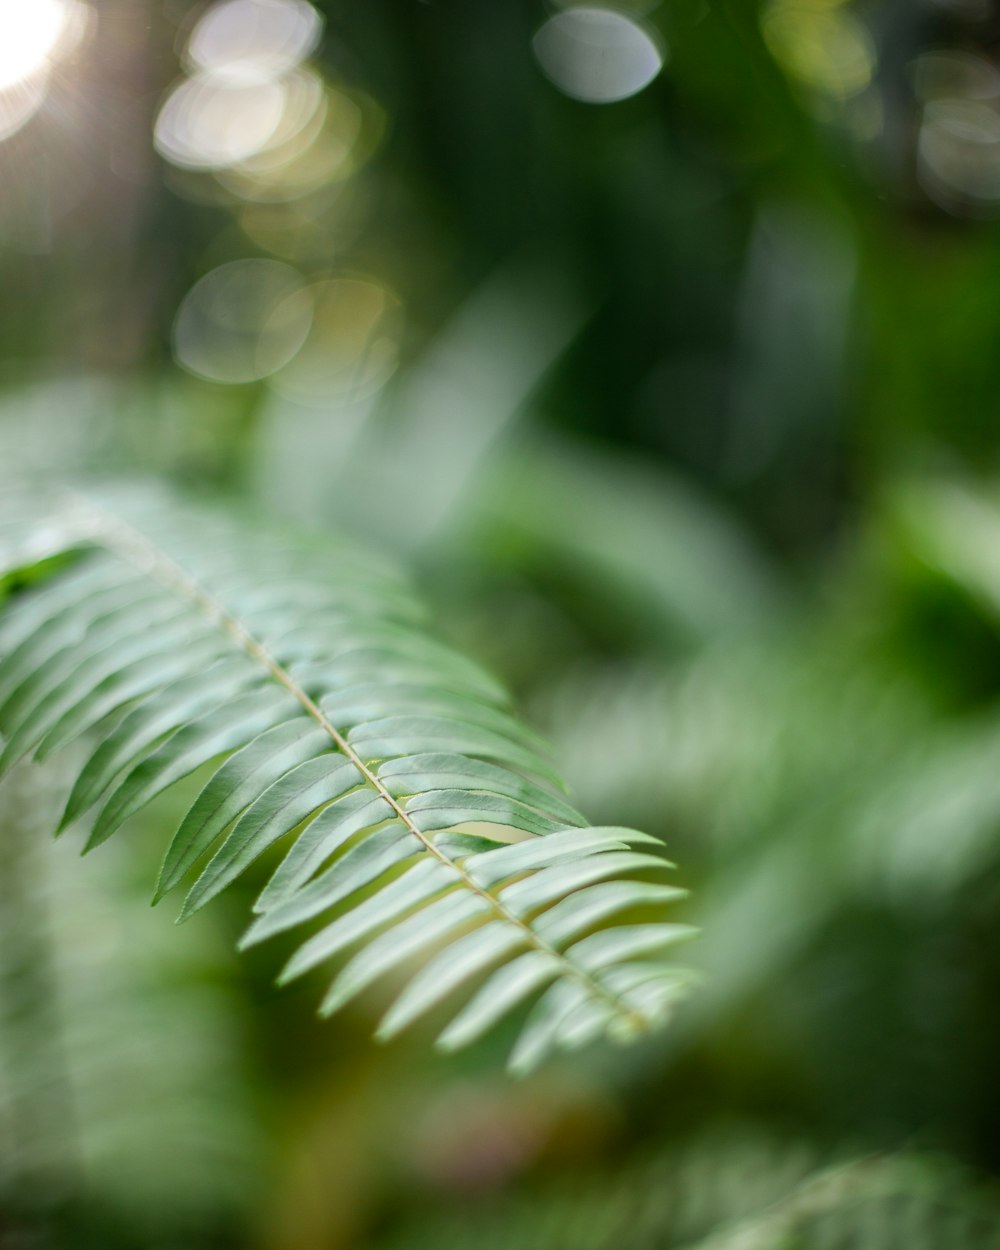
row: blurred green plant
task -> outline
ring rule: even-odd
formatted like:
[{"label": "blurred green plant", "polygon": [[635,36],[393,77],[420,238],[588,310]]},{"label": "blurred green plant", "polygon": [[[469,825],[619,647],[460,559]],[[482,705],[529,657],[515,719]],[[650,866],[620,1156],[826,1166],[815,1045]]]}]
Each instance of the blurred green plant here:
[{"label": "blurred green plant", "polygon": [[554,1250],[722,1250],[881,1250],[950,1247],[960,1250],[1000,1245],[1000,1193],[946,1159],[914,1152],[831,1161],[806,1141],[779,1140],[740,1125],[699,1132],[686,1141],[598,1175],[551,1181],[515,1198],[467,1200],[463,1212],[444,1215],[431,1223],[418,1217],[378,1243],[379,1250],[407,1250],[429,1244],[444,1247],[465,1245],[473,1223],[485,1250],[506,1250],[534,1242]]},{"label": "blurred green plant", "polygon": [[244,1019],[229,972],[230,957],[222,931],[205,926],[178,933],[155,913],[136,911],[136,885],[149,872],[148,849],[140,839],[117,839],[106,855],[79,864],[73,838],[55,847],[46,844],[69,776],[66,759],[43,768],[21,763],[0,785],[0,941],[5,955],[0,970],[0,1207],[0,1245],[6,1224],[29,1219],[50,1238],[69,1228],[116,1246],[124,1223],[159,1245],[177,1238],[202,1237],[238,1218],[251,1200],[267,1153],[253,1091],[251,1055],[241,1032]]}]

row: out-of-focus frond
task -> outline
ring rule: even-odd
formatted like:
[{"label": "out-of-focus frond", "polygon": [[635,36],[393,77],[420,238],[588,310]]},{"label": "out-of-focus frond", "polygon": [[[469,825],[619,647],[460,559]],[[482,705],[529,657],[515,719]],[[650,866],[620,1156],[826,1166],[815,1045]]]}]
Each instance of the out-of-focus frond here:
[{"label": "out-of-focus frond", "polygon": [[616,1250],[620,1247],[666,1250],[845,1250],[862,1245],[865,1250],[934,1250],[945,1245],[951,1250],[992,1250],[1000,1244],[1000,1196],[954,1165],[917,1154],[863,1157],[835,1165],[825,1164],[819,1152],[805,1143],[779,1141],[751,1132],[709,1133],[603,1176],[575,1175],[529,1192],[471,1203],[428,1224],[424,1218],[378,1245],[378,1250],[413,1250],[430,1243],[445,1250],[467,1244],[471,1235],[486,1250],[509,1250],[525,1244],[543,1245],[548,1250]]},{"label": "out-of-focus frond", "polygon": [[229,961],[223,937],[204,925],[178,934],[167,918],[140,906],[148,851],[140,840],[117,839],[106,854],[80,864],[74,839],[46,846],[67,772],[63,761],[44,766],[20,764],[0,786],[0,1152],[0,1188],[9,1211],[87,1195],[90,1202],[138,1223],[176,1229],[240,1214],[254,1189],[263,1145],[247,1083],[247,1058],[239,1034],[240,1008],[219,975]]}]

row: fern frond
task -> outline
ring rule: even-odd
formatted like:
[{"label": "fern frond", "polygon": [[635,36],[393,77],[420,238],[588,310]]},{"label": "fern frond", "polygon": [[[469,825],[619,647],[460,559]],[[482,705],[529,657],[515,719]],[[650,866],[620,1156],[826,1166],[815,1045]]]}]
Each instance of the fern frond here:
[{"label": "fern frond", "polygon": [[430,960],[411,978],[378,1028],[389,1038],[474,982],[474,994],[455,1012],[438,1040],[446,1048],[467,1044],[528,999],[536,999],[510,1060],[514,1071],[527,1071],[556,1049],[580,1045],[600,1033],[626,1038],[668,1014],[690,978],[659,956],[691,931],[659,917],[684,892],[654,879],[672,865],[650,849],[656,839],[624,828],[593,828],[567,803],[543,743],[512,716],[503,690],[476,665],[421,632],[422,611],[396,576],[345,545],[308,542],[160,498],[116,492],[97,498],[74,494],[47,505],[22,497],[0,529],[0,584],[13,592],[0,617],[0,771],[29,754],[40,758],[86,734],[97,742],[75,780],[60,827],[94,811],[87,850],[106,840],[156,795],[211,761],[221,761],[171,838],[155,893],[159,899],[201,864],[182,909],[185,918],[223,891],[270,849],[284,844],[283,857],[262,891],[244,946],[301,926],[309,927],[281,980],[345,956],[321,1005],[328,1014],[416,958]]}]

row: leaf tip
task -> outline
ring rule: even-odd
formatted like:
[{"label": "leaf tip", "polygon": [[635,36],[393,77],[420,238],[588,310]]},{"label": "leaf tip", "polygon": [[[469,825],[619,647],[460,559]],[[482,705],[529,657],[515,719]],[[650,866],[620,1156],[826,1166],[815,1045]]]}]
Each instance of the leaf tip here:
[{"label": "leaf tip", "polygon": [[176,875],[172,877],[167,875],[161,870],[156,882],[151,899],[151,905],[155,906],[161,902],[175,887],[177,883]]},{"label": "leaf tip", "polygon": [[80,813],[79,809],[73,801],[72,795],[66,804],[59,820],[53,832],[53,836],[57,837],[63,833],[76,819]]},{"label": "leaf tip", "polygon": [[[260,931],[260,926],[255,922],[242,934],[237,943],[237,949],[242,952],[260,943],[267,935]],[[276,978],[277,984],[282,984],[287,972],[287,967]]]},{"label": "leaf tip", "polygon": [[190,919],[200,908],[202,904],[197,901],[192,903],[190,894],[185,900],[175,921],[175,924],[179,925],[184,923]]}]

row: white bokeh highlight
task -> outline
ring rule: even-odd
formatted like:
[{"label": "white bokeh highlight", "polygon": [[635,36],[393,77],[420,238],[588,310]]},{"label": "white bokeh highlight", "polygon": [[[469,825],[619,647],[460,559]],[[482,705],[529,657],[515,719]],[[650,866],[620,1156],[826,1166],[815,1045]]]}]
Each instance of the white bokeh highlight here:
[{"label": "white bokeh highlight", "polygon": [[223,0],[207,11],[194,28],[188,43],[188,60],[195,69],[242,83],[271,79],[285,73],[299,64],[315,50],[322,34],[322,20],[315,8],[304,0]]},{"label": "white bokeh highlight", "polygon": [[539,30],[533,39],[533,50],[540,67],[553,84],[566,95],[586,103],[603,104],[624,100],[640,92],[656,78],[664,64],[664,53],[650,32],[634,18],[610,9],[579,6],[567,9],[550,18]]},{"label": "white bokeh highlight", "polygon": [[231,384],[254,382],[277,372],[296,355],[309,335],[312,319],[312,304],[300,274],[288,264],[268,259],[245,259],[229,262],[210,271],[190,289],[178,309],[173,328],[173,347],[176,360],[189,373],[210,381]]}]

